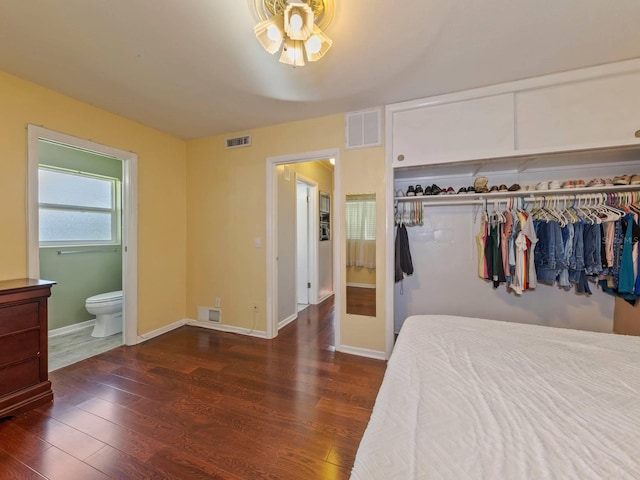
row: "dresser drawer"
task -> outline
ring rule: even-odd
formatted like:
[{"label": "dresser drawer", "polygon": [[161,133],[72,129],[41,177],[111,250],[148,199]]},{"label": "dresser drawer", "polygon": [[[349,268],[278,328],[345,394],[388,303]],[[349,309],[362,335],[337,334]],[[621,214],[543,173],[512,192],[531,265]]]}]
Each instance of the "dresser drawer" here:
[{"label": "dresser drawer", "polygon": [[28,303],[0,307],[0,335],[25,329],[38,326],[39,322],[39,317],[38,313],[39,305],[36,301]]},{"label": "dresser drawer", "polygon": [[20,363],[14,364],[8,367],[0,368],[0,395],[4,395],[40,383],[39,370],[39,358],[32,358]]},{"label": "dresser drawer", "polygon": [[38,329],[12,335],[7,335],[0,337],[0,368],[4,365],[35,357],[37,357],[40,351],[40,331]]}]

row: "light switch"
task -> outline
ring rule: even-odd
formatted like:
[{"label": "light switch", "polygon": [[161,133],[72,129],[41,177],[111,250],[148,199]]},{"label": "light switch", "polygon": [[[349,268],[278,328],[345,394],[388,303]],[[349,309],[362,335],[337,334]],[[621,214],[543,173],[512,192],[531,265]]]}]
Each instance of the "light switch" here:
[{"label": "light switch", "polygon": [[261,248],[262,244],[261,242],[261,238],[260,237],[256,237],[254,240],[254,247],[257,248]]}]

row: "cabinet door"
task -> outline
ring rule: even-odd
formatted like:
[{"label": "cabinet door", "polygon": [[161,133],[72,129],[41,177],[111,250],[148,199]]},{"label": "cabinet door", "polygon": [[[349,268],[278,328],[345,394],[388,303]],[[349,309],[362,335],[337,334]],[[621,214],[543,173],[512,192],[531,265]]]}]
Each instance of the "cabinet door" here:
[{"label": "cabinet door", "polygon": [[513,93],[424,107],[393,113],[393,166],[397,167],[443,163],[478,158],[487,158],[504,156],[514,153],[514,126]]},{"label": "cabinet door", "polygon": [[631,73],[555,86],[516,93],[517,148],[521,150],[569,150],[579,148],[604,147],[640,143],[640,138],[636,138],[635,132],[640,130],[640,73]]}]

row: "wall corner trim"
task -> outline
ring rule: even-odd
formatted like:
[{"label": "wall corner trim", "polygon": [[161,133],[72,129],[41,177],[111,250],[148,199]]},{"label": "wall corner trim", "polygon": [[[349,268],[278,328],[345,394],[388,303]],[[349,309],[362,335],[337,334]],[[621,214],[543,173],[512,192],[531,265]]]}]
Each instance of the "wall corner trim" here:
[{"label": "wall corner trim", "polygon": [[336,347],[336,351],[348,354],[371,358],[379,360],[385,360],[387,359],[385,351],[380,351],[362,348],[340,345]]},{"label": "wall corner trim", "polygon": [[151,339],[162,335],[178,328],[186,324],[186,320],[182,319],[184,320],[179,320],[163,327],[150,331],[143,335],[138,335],[136,344],[139,344]]}]

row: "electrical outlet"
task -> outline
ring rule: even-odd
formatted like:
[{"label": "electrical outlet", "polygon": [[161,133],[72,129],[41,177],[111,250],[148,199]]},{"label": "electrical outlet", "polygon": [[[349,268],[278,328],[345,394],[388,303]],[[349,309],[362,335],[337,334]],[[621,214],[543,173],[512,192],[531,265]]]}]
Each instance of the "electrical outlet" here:
[{"label": "electrical outlet", "polygon": [[220,308],[221,304],[221,299],[218,297],[216,297],[215,300],[215,306],[216,308]]}]

